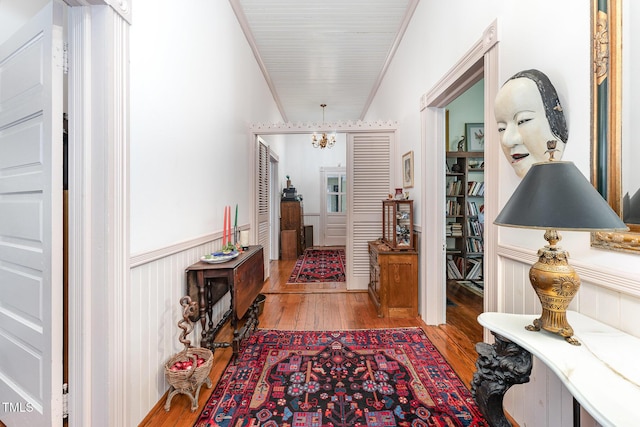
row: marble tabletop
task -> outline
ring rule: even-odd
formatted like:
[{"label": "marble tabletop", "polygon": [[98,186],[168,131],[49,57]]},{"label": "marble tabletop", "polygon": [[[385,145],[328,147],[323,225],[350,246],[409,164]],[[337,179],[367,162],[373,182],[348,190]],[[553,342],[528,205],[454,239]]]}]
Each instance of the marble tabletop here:
[{"label": "marble tabletop", "polygon": [[592,417],[603,426],[637,426],[640,422],[640,354],[640,339],[576,312],[567,311],[567,320],[574,330],[574,337],[581,342],[582,346],[574,346],[567,343],[564,338],[546,331],[534,332],[524,329],[538,316],[487,312],[480,315],[478,320],[481,325],[517,344],[545,363],[560,379],[575,398]]}]

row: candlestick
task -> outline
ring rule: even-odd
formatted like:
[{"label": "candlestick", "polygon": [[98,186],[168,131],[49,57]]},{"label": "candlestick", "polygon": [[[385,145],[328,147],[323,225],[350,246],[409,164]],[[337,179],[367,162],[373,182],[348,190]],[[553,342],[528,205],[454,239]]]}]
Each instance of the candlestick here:
[{"label": "candlestick", "polygon": [[249,231],[247,230],[241,230],[240,233],[240,243],[243,248],[244,249],[248,248],[249,244]]}]

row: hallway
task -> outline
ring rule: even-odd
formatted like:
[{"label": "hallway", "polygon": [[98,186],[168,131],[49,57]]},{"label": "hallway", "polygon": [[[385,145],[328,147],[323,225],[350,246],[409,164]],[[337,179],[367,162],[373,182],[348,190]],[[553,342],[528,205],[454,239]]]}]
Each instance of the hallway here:
[{"label": "hallway", "polygon": [[[290,261],[270,261],[270,276],[265,282],[263,289],[266,299],[263,312],[259,319],[259,328],[286,330],[332,330],[419,327],[423,329],[431,341],[468,387],[476,367],[475,343],[482,339],[471,340],[457,327],[450,325],[428,326],[419,318],[379,318],[375,308],[366,292],[347,292],[344,284],[320,285],[285,285],[295,264],[295,260]],[[158,402],[139,426],[158,427],[192,427],[213,389],[203,388],[199,398],[199,409],[194,412],[190,412],[190,402],[186,396],[180,395],[174,397],[169,413],[164,410],[165,396]],[[215,386],[231,358],[232,349],[216,349],[210,377]],[[220,339],[225,340],[231,338],[231,331],[227,324],[220,332]],[[456,303],[463,303],[461,297]],[[458,322],[462,325],[469,322]]]}]

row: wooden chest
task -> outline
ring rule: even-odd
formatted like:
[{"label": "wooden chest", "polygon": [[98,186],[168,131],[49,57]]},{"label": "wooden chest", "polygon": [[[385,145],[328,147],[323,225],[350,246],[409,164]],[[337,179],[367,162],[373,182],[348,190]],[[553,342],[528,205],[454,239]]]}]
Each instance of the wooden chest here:
[{"label": "wooden chest", "polygon": [[393,251],[385,244],[379,241],[368,242],[370,261],[370,279],[368,289],[370,297],[377,308],[379,317],[418,317],[418,261],[417,252],[412,250]]}]

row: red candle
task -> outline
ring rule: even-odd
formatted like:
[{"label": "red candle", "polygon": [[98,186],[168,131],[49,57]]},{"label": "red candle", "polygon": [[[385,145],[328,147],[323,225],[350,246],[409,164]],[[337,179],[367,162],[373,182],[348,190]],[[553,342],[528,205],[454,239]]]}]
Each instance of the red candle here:
[{"label": "red candle", "polygon": [[227,220],[228,211],[227,213],[227,208],[225,205],[224,214],[223,233],[223,237],[222,241],[223,243],[223,247],[226,246],[226,241],[227,237],[226,232],[227,234],[227,226],[226,228]]}]

